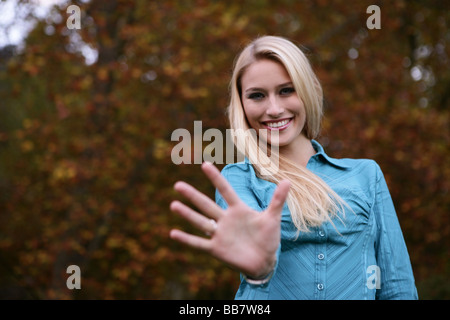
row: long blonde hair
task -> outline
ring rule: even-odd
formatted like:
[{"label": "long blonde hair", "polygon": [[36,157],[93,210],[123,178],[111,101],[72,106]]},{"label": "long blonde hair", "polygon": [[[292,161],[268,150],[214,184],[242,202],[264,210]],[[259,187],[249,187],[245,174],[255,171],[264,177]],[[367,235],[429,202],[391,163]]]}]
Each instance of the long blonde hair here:
[{"label": "long blonde hair", "polygon": [[[238,131],[246,131],[251,129],[246,118],[241,99],[241,79],[248,66],[254,62],[263,59],[269,59],[282,64],[288,72],[297,94],[304,104],[306,115],[306,121],[304,131],[307,139],[316,139],[319,133],[323,111],[323,95],[322,88],[305,55],[295,44],[285,38],[272,36],[265,36],[256,39],[244,48],[235,61],[232,77],[230,83],[230,103],[227,110],[231,129]],[[265,152],[261,152],[255,135],[251,136],[241,135],[234,135],[234,142],[238,151],[245,155],[253,166],[257,175],[262,178],[276,184],[284,179],[289,179],[291,186],[287,200],[288,207],[291,213],[292,220],[298,231],[309,231],[311,227],[319,226],[326,221],[329,221],[340,212],[344,214],[343,203],[339,196],[320,178],[305,167],[299,166],[278,154],[266,155],[264,159]],[[275,161],[278,166],[264,165]]]}]

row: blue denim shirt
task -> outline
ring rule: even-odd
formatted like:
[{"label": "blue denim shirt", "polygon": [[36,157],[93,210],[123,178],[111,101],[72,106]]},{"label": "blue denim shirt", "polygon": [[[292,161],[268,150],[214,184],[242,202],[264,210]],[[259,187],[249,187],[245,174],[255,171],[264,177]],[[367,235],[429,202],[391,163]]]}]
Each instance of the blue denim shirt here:
[{"label": "blue denim shirt", "polygon": [[[306,167],[323,179],[351,208],[353,212],[347,209],[344,219],[333,218],[334,227],[331,223],[325,223],[320,226],[298,235],[286,203],[283,209],[281,223],[281,240],[277,255],[277,263],[274,274],[270,281],[263,285],[249,285],[241,276],[241,282],[235,298],[240,299],[359,299],[417,299],[418,297],[409,256],[391,197],[383,175],[377,163],[372,160],[336,159],[329,157],[318,142],[311,140],[316,153],[309,161]],[[274,183],[258,178],[247,159],[243,162],[225,166],[222,173],[242,200],[255,210],[262,211],[268,207],[276,187]],[[218,191],[216,191],[216,201],[222,208],[226,208],[227,204]]]}]

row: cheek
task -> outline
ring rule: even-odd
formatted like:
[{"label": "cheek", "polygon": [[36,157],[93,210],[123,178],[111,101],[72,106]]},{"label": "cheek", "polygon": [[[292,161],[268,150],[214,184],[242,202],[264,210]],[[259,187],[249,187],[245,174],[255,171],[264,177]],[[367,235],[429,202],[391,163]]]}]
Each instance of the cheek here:
[{"label": "cheek", "polygon": [[300,100],[296,99],[295,101],[293,100],[291,105],[290,106],[290,110],[299,117],[301,121],[304,121],[306,117],[306,110],[305,110],[303,102]]},{"label": "cheek", "polygon": [[286,104],[287,108],[300,114],[304,114],[305,112],[304,104],[303,101],[296,96],[291,96],[286,102]]},{"label": "cheek", "polygon": [[261,110],[262,108],[254,106],[250,103],[248,104],[244,104],[243,108],[244,110],[244,112],[247,118],[247,120],[250,124],[259,123],[259,119],[263,116],[264,112]]}]

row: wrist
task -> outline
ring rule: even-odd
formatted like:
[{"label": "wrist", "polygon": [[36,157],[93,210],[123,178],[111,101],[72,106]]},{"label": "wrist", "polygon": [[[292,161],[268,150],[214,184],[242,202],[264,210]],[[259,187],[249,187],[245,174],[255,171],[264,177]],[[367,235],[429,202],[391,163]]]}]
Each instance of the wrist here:
[{"label": "wrist", "polygon": [[252,276],[244,274],[243,275],[244,280],[248,283],[254,285],[260,285],[265,284],[270,281],[275,271],[275,268],[277,260],[274,260],[272,264],[271,262],[269,269],[268,267],[268,271],[266,271],[260,275]]}]

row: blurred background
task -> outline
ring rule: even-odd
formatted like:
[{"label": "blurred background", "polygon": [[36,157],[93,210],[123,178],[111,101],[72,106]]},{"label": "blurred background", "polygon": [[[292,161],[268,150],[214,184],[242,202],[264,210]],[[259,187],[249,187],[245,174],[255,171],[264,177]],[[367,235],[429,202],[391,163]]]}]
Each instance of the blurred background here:
[{"label": "blurred background", "polygon": [[[0,299],[233,299],[239,283],[239,274],[204,254],[184,247],[169,239],[169,230],[175,226],[196,232],[168,209],[170,201],[180,198],[171,190],[176,180],[186,180],[213,198],[215,191],[196,164],[176,165],[171,162],[171,149],[179,142],[170,140],[176,128],[185,128],[192,133],[194,121],[201,120],[203,129],[218,128],[224,132],[228,125],[224,112],[228,102],[228,84],[235,55],[253,38],[267,34],[287,37],[302,47],[308,55],[324,88],[326,109],[320,141],[331,157],[372,158],[379,163],[386,177],[409,251],[420,299],[450,299],[449,234],[450,190],[449,121],[450,82],[450,14],[447,1],[348,1],[344,0],[156,1],[131,0],[37,1],[0,0]],[[66,286],[68,265],[78,265],[81,270],[81,290],[69,290]],[[368,29],[366,8],[374,3],[381,8],[381,29]],[[76,12],[66,12],[70,4],[80,7],[79,29],[73,29]]]}]

